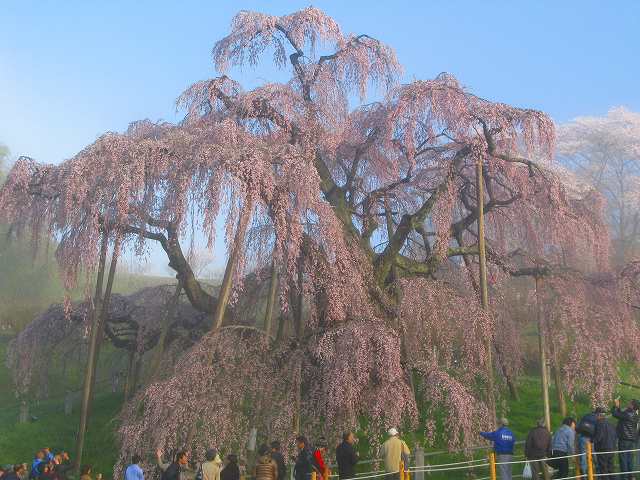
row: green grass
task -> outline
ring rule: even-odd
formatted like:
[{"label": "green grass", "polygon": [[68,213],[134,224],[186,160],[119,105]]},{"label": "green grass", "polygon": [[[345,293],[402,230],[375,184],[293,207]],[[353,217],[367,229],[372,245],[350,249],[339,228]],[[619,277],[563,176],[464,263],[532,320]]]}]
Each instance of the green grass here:
[{"label": "green grass", "polygon": [[[18,408],[1,409],[0,418],[0,464],[9,464],[18,461],[30,462],[36,450],[45,447],[68,450],[73,454],[76,432],[79,421],[78,409],[70,416],[64,416],[62,400],[52,400],[31,408],[30,414],[38,419],[21,425],[16,423]],[[112,470],[117,454],[114,436],[115,419],[120,409],[123,397],[119,394],[101,394],[96,397],[88,428],[83,463],[93,464],[95,473],[103,472],[108,479],[112,476]]]}]

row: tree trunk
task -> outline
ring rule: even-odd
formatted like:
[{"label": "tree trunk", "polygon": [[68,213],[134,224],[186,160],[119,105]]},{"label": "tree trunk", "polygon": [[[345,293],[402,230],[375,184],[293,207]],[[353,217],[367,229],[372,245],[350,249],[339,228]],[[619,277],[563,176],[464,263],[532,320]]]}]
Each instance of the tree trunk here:
[{"label": "tree trunk", "polygon": [[511,398],[516,401],[519,400],[519,395],[517,387],[512,377],[508,372],[500,349],[496,346],[496,351],[497,355],[496,360],[497,364],[499,365],[508,388],[510,393]]},{"label": "tree trunk", "polygon": [[174,320],[182,290],[181,281],[176,286],[173,294],[166,308],[166,313],[163,326],[153,358],[149,370],[148,382],[155,380],[159,374],[159,370],[164,352],[166,339],[171,323]]},{"label": "tree trunk", "polygon": [[[296,301],[296,307],[294,311],[294,325],[295,335],[298,341],[301,341],[304,331],[303,317],[304,297],[303,281],[304,279],[304,257],[301,257],[298,267],[298,280],[299,290]],[[301,414],[302,392],[302,360],[301,358],[296,372],[295,387],[294,413],[293,428],[296,434],[301,434]]]},{"label": "tree trunk", "polygon": [[129,361],[127,370],[127,374],[124,391],[124,399],[127,400],[132,396],[132,392],[136,389],[134,387],[135,377],[135,372],[134,374],[135,366],[135,362],[136,350],[129,351]]},{"label": "tree trunk", "polygon": [[299,291],[296,297],[294,313],[294,332],[297,339],[299,339],[303,336],[304,330],[303,319],[304,297],[303,287],[304,277],[304,257],[301,257],[298,267],[298,275],[297,282],[299,287]]},{"label": "tree trunk", "polygon": [[69,391],[67,391],[65,395],[64,402],[64,412],[65,416],[68,416],[72,414],[73,408],[73,392]]},{"label": "tree trunk", "polygon": [[[479,263],[480,276],[479,280],[481,304],[483,309],[489,314],[488,288],[487,283],[486,258],[484,223],[484,190],[483,167],[481,158],[478,158],[476,166],[476,185],[478,216],[478,241]],[[496,413],[495,394],[493,364],[493,337],[492,332],[488,332],[485,340],[487,357],[486,361],[487,381],[487,399],[491,423],[495,424]]]},{"label": "tree trunk", "polygon": [[[557,353],[553,339],[553,337],[549,334],[549,346],[550,350],[551,358],[553,362],[553,374],[555,387],[559,406],[562,417],[567,417],[567,406],[565,397],[560,373],[558,360]],[[548,321],[547,323],[547,331],[550,332],[550,329],[548,327]]]},{"label": "tree trunk", "polygon": [[275,262],[275,259],[272,263],[270,285],[265,315],[264,324],[264,329],[267,335],[270,336],[272,328],[274,305],[275,307],[277,293],[278,283],[278,274]]},{"label": "tree trunk", "polygon": [[294,382],[295,382],[295,397],[294,401],[293,430],[296,435],[301,435],[301,407],[302,385],[302,367],[301,362],[296,370]]},{"label": "tree trunk", "polygon": [[276,336],[276,342],[280,342],[282,339],[285,333],[285,324],[287,316],[282,314],[279,317],[278,322],[278,326]]},{"label": "tree trunk", "polygon": [[217,330],[222,326],[226,309],[232,289],[234,275],[238,260],[242,249],[247,228],[253,207],[253,202],[248,200],[242,211],[238,220],[238,224],[236,233],[224,274],[223,280],[218,297],[218,299],[214,313],[212,330]]},{"label": "tree trunk", "polygon": [[541,375],[543,402],[544,416],[547,429],[551,430],[549,391],[549,385],[547,363],[546,348],[544,336],[544,322],[542,298],[541,299],[542,278],[536,275],[535,280],[537,315],[538,328],[539,350],[541,370]]},{"label": "tree trunk", "polygon": [[22,399],[20,403],[20,407],[18,419],[18,423],[23,424],[28,422],[29,416],[29,406],[26,400]]},{"label": "tree trunk", "polygon": [[100,255],[96,283],[96,287],[93,304],[91,311],[91,326],[87,362],[83,387],[80,420],[77,438],[75,462],[74,466],[77,473],[82,462],[82,458],[90,407],[93,376],[95,369],[98,337],[99,337],[100,318],[102,309],[102,288],[104,277],[108,239],[107,234],[103,232],[100,250]]}]

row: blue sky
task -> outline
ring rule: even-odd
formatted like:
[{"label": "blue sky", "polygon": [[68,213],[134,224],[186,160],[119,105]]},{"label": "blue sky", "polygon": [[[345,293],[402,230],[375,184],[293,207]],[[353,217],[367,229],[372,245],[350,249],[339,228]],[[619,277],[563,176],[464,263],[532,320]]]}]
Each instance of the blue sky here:
[{"label": "blue sky", "polygon": [[[27,154],[45,162],[58,162],[71,156],[106,130],[123,130],[130,121],[142,118],[174,120],[174,98],[192,82],[215,75],[209,53],[214,42],[226,34],[232,15],[242,8],[285,14],[311,4],[306,1],[233,2],[227,1],[55,1],[3,0],[0,15],[0,142],[7,144],[15,155]],[[421,1],[316,1],[312,3],[337,19],[346,31],[371,34],[393,46],[405,68],[406,78],[430,78],[445,70],[454,74],[477,95],[510,103],[542,109],[561,122],[579,115],[600,115],[616,104],[640,111],[640,1],[443,1],[425,0]],[[257,83],[269,70],[256,72],[244,71],[240,78]]]},{"label": "blue sky", "polygon": [[[288,13],[312,4],[307,1],[101,1],[3,0],[0,12],[0,142],[7,144],[14,155],[29,155],[41,161],[57,163],[75,154],[105,131],[121,131],[133,120],[144,118],[174,120],[174,100],[191,82],[215,76],[210,55],[213,43],[227,33],[232,16],[242,8],[277,14]],[[405,79],[430,78],[445,70],[452,73],[473,92],[483,97],[546,111],[559,123],[581,115],[603,115],[611,106],[624,105],[633,110],[640,110],[640,1],[479,1],[328,1],[318,0],[312,3],[337,19],[345,31],[370,34],[394,47],[405,70]],[[270,75],[270,68],[233,74],[244,82],[257,83]]]}]

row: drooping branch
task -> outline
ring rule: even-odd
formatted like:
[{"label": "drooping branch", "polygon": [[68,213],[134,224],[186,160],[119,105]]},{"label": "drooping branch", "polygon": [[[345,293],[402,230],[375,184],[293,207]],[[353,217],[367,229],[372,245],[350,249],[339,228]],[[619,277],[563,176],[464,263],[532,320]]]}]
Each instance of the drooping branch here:
[{"label": "drooping branch", "polygon": [[181,284],[193,306],[200,311],[212,314],[217,303],[217,298],[206,292],[196,277],[189,263],[183,253],[180,243],[178,233],[174,227],[167,224],[166,227],[167,236],[161,233],[148,231],[141,227],[127,226],[122,229],[124,233],[140,235],[148,239],[158,241],[167,255],[169,262],[169,266],[176,271],[176,277]]}]

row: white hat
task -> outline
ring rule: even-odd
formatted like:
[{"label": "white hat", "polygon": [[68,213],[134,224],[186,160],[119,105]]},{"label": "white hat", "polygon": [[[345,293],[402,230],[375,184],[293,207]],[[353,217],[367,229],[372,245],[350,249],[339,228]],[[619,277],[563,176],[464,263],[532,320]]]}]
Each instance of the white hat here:
[{"label": "white hat", "polygon": [[395,428],[393,427],[388,430],[388,434],[391,436],[397,436],[398,434],[398,430]]}]

